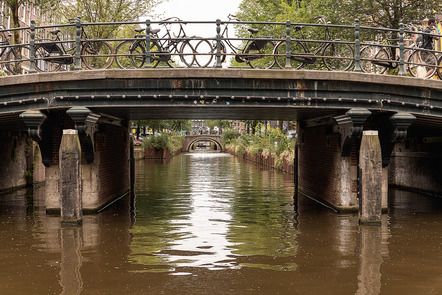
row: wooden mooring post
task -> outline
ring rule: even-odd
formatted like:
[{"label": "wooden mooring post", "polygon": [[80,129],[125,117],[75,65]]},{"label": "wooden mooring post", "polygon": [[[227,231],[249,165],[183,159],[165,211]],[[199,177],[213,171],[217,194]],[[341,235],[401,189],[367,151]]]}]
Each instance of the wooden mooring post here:
[{"label": "wooden mooring post", "polygon": [[378,136],[378,131],[363,131],[359,155],[359,179],[360,183],[359,192],[359,222],[363,224],[381,225],[382,206],[382,159],[380,142]]},{"label": "wooden mooring post", "polygon": [[81,174],[81,148],[77,130],[70,130],[63,130],[63,134],[59,151],[59,161],[61,193],[61,223],[67,225],[78,225],[82,223],[82,197]]}]

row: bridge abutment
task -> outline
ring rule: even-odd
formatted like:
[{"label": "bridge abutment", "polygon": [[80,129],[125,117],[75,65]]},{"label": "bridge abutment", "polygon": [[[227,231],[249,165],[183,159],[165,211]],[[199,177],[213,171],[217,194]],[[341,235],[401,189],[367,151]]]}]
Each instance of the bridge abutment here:
[{"label": "bridge abutment", "polygon": [[[34,135],[33,139],[42,140],[44,134],[52,134],[51,139],[46,138],[44,142],[50,142],[51,153],[42,153],[43,161],[46,167],[45,173],[46,203],[46,209],[48,213],[59,214],[62,208],[62,193],[64,185],[60,177],[61,173],[59,151],[62,140],[63,129],[77,129],[80,143],[81,143],[81,171],[80,175],[82,212],[87,213],[96,213],[116,199],[128,193],[130,189],[129,148],[129,131],[127,126],[117,119],[98,122],[99,116],[84,108],[80,108],[70,112],[55,112],[44,116],[40,116],[41,120],[29,128]],[[45,124],[46,120],[51,120],[51,124]]]},{"label": "bridge abutment", "polygon": [[[343,115],[333,117],[333,122],[330,118],[312,120],[298,123],[299,128],[300,180],[300,190],[310,196],[321,199],[339,211],[354,211],[365,212],[361,220],[371,220],[375,213],[388,210],[389,165],[392,152],[396,144],[401,142],[407,137],[407,129],[415,119],[413,115],[406,113],[391,113],[373,114],[364,108],[352,108]],[[379,152],[381,156],[380,169],[373,169],[378,161],[378,149],[376,144],[361,147],[361,140],[364,127],[377,134],[369,134],[379,142]],[[372,197],[376,200],[366,200],[361,202],[361,195]],[[369,210],[363,205],[365,201],[369,203],[373,210]],[[370,138],[370,142],[376,140]],[[372,167],[367,169],[363,167]]]},{"label": "bridge abutment", "polygon": [[358,210],[357,187],[357,182],[358,156],[356,152],[356,143],[350,143],[350,151],[348,155],[341,152],[341,134],[332,132],[331,126],[322,125],[313,127],[305,128],[301,127],[298,133],[299,169],[299,188],[300,192],[325,202],[337,210],[342,212]]}]

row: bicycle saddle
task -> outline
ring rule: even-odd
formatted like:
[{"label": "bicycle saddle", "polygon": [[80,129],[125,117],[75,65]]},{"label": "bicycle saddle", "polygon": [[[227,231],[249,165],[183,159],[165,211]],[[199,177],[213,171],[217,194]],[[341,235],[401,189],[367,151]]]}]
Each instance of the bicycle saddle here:
[{"label": "bicycle saddle", "polygon": [[55,30],[50,31],[51,34],[56,35],[62,30],[57,29]]},{"label": "bicycle saddle", "polygon": [[252,28],[248,28],[248,30],[251,34],[255,34],[259,32],[259,30],[257,29]]},{"label": "bicycle saddle", "polygon": [[299,31],[303,29],[305,26],[297,26],[299,25],[295,26],[295,31]]}]

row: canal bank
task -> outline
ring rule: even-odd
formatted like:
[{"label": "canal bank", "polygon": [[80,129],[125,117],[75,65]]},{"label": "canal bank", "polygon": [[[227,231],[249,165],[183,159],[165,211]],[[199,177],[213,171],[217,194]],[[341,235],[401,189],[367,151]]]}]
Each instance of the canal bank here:
[{"label": "canal bank", "polygon": [[226,152],[242,159],[256,163],[266,167],[270,167],[280,171],[289,173],[294,174],[294,160],[293,156],[289,154],[286,156],[279,157],[274,154],[270,153],[265,153],[253,154],[246,151],[240,152],[238,153],[235,149],[231,147],[227,147]]}]

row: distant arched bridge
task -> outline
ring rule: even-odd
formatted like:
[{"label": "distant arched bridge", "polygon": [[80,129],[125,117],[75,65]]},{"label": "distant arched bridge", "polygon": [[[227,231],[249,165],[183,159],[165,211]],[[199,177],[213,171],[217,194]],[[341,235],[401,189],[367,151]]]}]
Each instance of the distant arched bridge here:
[{"label": "distant arched bridge", "polygon": [[222,137],[219,135],[192,135],[188,136],[185,136],[183,140],[183,148],[184,150],[189,152],[192,148],[193,144],[198,143],[196,142],[208,141],[215,144],[215,150],[221,152],[225,149],[224,148],[222,144]]}]

